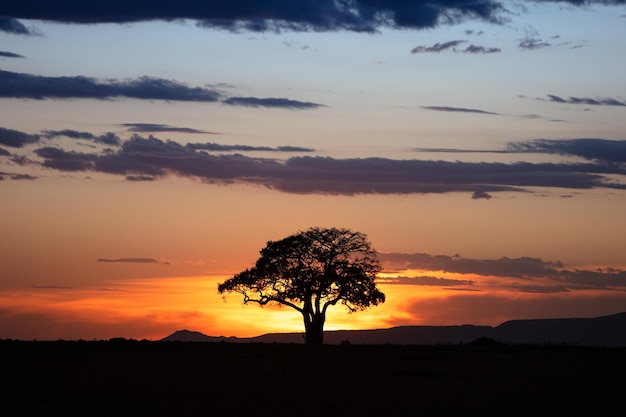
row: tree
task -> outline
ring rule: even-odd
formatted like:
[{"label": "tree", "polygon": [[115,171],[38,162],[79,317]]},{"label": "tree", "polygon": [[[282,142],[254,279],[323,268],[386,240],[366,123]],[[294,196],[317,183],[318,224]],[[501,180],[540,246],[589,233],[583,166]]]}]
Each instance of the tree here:
[{"label": "tree", "polygon": [[273,302],[293,308],[302,314],[305,328],[305,343],[310,344],[323,344],[323,330],[328,307],[341,303],[351,312],[356,312],[385,301],[385,295],[377,289],[375,281],[377,274],[381,269],[374,250],[365,234],[347,229],[329,228],[309,228],[277,241],[270,241],[260,252],[261,256],[254,266],[239,273],[218,285],[218,293],[235,292],[243,295],[243,303],[257,303],[262,306]]}]

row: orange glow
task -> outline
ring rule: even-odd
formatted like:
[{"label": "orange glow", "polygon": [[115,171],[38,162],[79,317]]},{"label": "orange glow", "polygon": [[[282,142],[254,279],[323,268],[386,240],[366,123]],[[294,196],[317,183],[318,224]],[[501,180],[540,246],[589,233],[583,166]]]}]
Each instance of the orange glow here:
[{"label": "orange glow", "polygon": [[[274,332],[303,332],[302,316],[289,307],[244,305],[239,294],[218,295],[216,286],[229,276],[191,276],[182,277],[151,278],[110,281],[106,287],[71,287],[35,286],[24,289],[3,291],[0,295],[3,310],[0,314],[0,338],[32,339],[35,333],[39,339],[106,339],[114,337],[157,340],[181,329],[198,331],[211,336],[251,337]],[[380,288],[386,295],[386,303],[352,314],[340,305],[329,308],[325,330],[377,329],[405,325],[454,325],[469,324],[494,326],[511,319],[583,316],[591,317],[623,311],[623,295],[605,290],[585,290],[552,294],[519,290],[520,286],[530,284],[523,279],[447,273],[440,271],[403,270],[380,274]],[[450,281],[424,283],[419,277],[445,279]],[[536,279],[531,283],[539,287],[544,283]],[[603,300],[601,309],[597,307],[599,298]]]}]

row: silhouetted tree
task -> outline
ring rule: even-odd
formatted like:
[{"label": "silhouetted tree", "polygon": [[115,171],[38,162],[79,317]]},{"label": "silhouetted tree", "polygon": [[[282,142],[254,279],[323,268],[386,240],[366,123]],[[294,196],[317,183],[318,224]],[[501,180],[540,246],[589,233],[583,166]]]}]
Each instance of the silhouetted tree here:
[{"label": "silhouetted tree", "polygon": [[255,266],[238,273],[218,286],[218,293],[233,292],[242,294],[244,303],[257,303],[262,306],[272,302],[291,307],[301,313],[304,320],[306,344],[323,344],[323,330],[328,307],[340,303],[344,305],[352,312],[363,310],[372,305],[385,302],[385,295],[376,288],[376,274],[382,269],[365,234],[347,229],[329,228],[312,228],[305,231],[301,231],[278,241],[270,241],[260,252],[261,256],[256,262]]}]

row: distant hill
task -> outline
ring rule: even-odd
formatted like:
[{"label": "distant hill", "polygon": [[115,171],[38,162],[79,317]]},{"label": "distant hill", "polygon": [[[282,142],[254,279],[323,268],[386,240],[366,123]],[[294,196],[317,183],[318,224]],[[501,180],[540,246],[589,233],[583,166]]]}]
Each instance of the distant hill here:
[{"label": "distant hill", "polygon": [[493,329],[489,336],[494,339],[521,344],[561,344],[591,346],[598,346],[617,347],[626,346],[626,312],[613,315],[594,318],[542,319],[534,320],[514,320],[505,322]]},{"label": "distant hill", "polygon": [[[411,345],[458,344],[470,343],[480,338],[489,338],[503,343],[522,344],[547,344],[616,347],[626,347],[626,312],[613,315],[594,318],[581,318],[514,320],[505,322],[496,327],[467,325],[451,326],[403,326],[386,329],[364,330],[342,330],[325,332],[325,343],[330,344],[350,343],[355,344],[388,344]],[[160,340],[163,341],[184,341],[247,343],[253,342],[274,343],[304,343],[303,333],[272,333],[250,338],[224,337],[207,336],[199,332],[180,330]]]}]

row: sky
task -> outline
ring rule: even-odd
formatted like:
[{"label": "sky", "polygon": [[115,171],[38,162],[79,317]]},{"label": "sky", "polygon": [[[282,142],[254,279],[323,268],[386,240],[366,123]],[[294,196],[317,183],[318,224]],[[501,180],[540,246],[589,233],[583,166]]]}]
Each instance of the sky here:
[{"label": "sky", "polygon": [[0,9],[0,338],[50,340],[127,338],[157,340],[183,328],[211,335],[249,337],[266,333],[304,330],[300,314],[289,308],[246,306],[237,295],[219,296],[216,285],[253,264],[266,243],[312,227],[344,227],[367,234],[383,266],[378,282],[386,303],[351,315],[339,306],[329,311],[326,329],[370,329],[409,325],[496,325],[511,319],[597,317],[626,311],[626,136],[626,1],[390,0],[208,1],[29,1],[1,3]]}]

